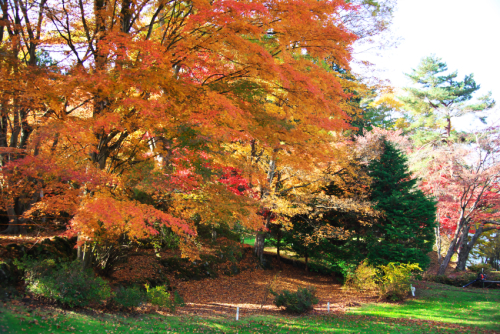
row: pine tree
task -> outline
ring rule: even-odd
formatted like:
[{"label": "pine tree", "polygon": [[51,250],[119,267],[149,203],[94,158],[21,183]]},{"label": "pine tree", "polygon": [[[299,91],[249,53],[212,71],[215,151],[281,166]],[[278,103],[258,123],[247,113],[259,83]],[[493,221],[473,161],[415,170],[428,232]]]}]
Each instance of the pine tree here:
[{"label": "pine tree", "polygon": [[[426,133],[429,129],[444,129],[446,138],[450,137],[452,128],[451,121],[452,117],[459,117],[467,114],[485,111],[490,109],[495,105],[495,101],[491,97],[491,92],[483,96],[478,98],[478,102],[474,104],[467,104],[466,102],[472,99],[474,93],[480,89],[480,85],[476,83],[472,74],[468,75],[461,81],[457,79],[457,72],[448,73],[448,67],[441,59],[433,55],[422,59],[417,68],[412,70],[412,73],[405,75],[418,87],[404,88],[407,94],[398,98],[404,103],[404,108],[410,114],[406,114],[411,118],[411,129],[420,130],[425,130],[420,134],[428,137],[432,134]],[[480,118],[484,123],[484,118]],[[435,130],[430,132],[435,134]]]},{"label": "pine tree", "polygon": [[371,188],[371,200],[375,203],[375,208],[381,212],[382,216],[372,227],[367,237],[368,259],[374,264],[386,264],[390,262],[417,263],[424,267],[429,266],[429,259],[427,253],[431,251],[433,246],[436,205],[435,201],[425,196],[423,192],[415,187],[417,180],[413,178],[409,170],[406,157],[388,141],[384,140],[382,144],[383,152],[378,160],[372,161],[369,166],[369,173],[373,181]]}]

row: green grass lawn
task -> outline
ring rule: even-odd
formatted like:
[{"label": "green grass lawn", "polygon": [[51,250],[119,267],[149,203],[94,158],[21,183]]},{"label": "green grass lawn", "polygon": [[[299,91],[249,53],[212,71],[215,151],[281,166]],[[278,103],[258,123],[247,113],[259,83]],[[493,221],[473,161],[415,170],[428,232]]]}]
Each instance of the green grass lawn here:
[{"label": "green grass lawn", "polygon": [[243,243],[246,244],[253,246],[254,246],[255,242],[255,236],[245,236],[244,239]]},{"label": "green grass lawn", "polygon": [[413,300],[409,300],[403,304],[371,304],[352,310],[350,313],[354,315],[361,315],[381,317],[416,319],[428,320],[452,324],[457,324],[465,326],[476,326],[485,329],[500,331],[500,291],[492,289],[466,289],[433,283],[427,283],[429,290],[424,290],[418,289],[416,293],[417,298]]},{"label": "green grass lawn", "polygon": [[353,309],[344,315],[304,316],[260,316],[248,317],[238,320],[223,318],[206,318],[191,316],[172,316],[146,315],[137,316],[108,314],[93,316],[71,312],[64,314],[48,311],[30,310],[23,306],[15,306],[9,303],[0,304],[0,333],[157,333],[339,333],[453,333],[476,332],[490,333],[495,330],[500,332],[499,291],[474,289],[473,291],[433,284],[429,290],[418,291],[417,299],[407,301],[403,304],[373,304]]},{"label": "green grass lawn", "polygon": [[[295,259],[293,260],[304,262],[304,258],[299,258],[295,257],[295,253],[289,250],[281,250],[280,252],[280,256],[289,259]],[[242,243],[254,246],[255,242],[255,236],[245,236]],[[270,253],[275,254],[277,254],[277,249],[276,247],[266,246],[263,251]]]},{"label": "green grass lawn", "polygon": [[154,316],[143,316],[139,318],[127,318],[109,315],[102,316],[98,318],[72,313],[62,316],[42,318],[43,314],[28,317],[27,314],[18,314],[3,310],[0,316],[0,332],[13,333],[149,333],[306,333],[403,333],[436,333],[440,331],[453,332],[461,332],[452,326],[422,322],[400,321],[394,322],[392,319],[354,315],[330,316],[312,316],[294,317],[258,316],[246,318],[239,321],[218,318],[180,317],[170,316],[166,317]]}]

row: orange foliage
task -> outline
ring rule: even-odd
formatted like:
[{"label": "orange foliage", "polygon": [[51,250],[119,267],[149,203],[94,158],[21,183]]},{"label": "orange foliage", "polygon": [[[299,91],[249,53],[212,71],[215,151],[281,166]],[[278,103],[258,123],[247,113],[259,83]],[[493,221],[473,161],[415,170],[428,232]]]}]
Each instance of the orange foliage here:
[{"label": "orange foliage", "polygon": [[[67,234],[78,234],[82,240],[115,240],[123,234],[134,240],[156,233],[155,224],[164,224],[187,238],[195,233],[193,216],[198,215],[203,223],[240,221],[254,229],[261,223],[254,195],[234,193],[220,178],[223,172],[218,166],[240,167],[243,176],[252,175],[251,186],[266,177],[262,170],[249,170],[245,153],[234,151],[233,145],[246,146],[255,141],[273,157],[286,159],[292,168],[316,171],[337,151],[331,143],[331,133],[347,128],[349,116],[340,108],[349,98],[335,74],[324,69],[316,60],[326,58],[347,69],[350,58],[350,46],[357,37],[343,25],[340,15],[357,9],[343,0],[252,1],[208,0],[179,1],[159,0],[69,0],[62,2],[40,1],[36,7],[23,8],[23,2],[6,1],[13,6],[2,8],[4,13],[19,8],[21,27],[9,19],[2,23],[0,39],[0,89],[4,94],[1,103],[3,120],[15,125],[0,138],[4,186],[3,199],[12,223],[18,219],[35,221],[43,216],[56,220],[63,215],[72,217]],[[60,62],[50,66],[42,62],[41,49],[47,50]],[[13,148],[24,149],[17,154]]]}]

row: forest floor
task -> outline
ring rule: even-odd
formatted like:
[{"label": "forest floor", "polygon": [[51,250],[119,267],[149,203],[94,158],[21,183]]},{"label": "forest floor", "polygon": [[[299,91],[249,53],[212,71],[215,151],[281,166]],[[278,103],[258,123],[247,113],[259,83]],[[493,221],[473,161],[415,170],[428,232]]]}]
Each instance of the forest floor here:
[{"label": "forest floor", "polygon": [[[273,299],[269,289],[276,291],[287,290],[294,291],[300,287],[313,286],[316,290],[319,301],[312,314],[326,314],[328,302],[331,312],[345,312],[348,308],[378,301],[375,294],[361,294],[354,291],[346,291],[334,276],[307,272],[302,268],[277,260],[271,252],[267,255],[273,258],[271,265],[273,269],[263,270],[258,267],[250,245],[240,244],[233,252],[240,252],[240,258],[236,264],[238,274],[223,274],[236,263],[226,260],[212,267],[215,277],[199,279],[186,279],[175,270],[169,272],[161,263],[161,259],[180,259],[180,252],[175,250],[167,250],[156,253],[153,249],[136,248],[130,250],[126,261],[117,265],[111,276],[107,279],[113,288],[120,285],[141,284],[150,281],[167,281],[169,286],[174,287],[184,299],[186,306],[178,310],[181,315],[233,316],[237,307],[239,307],[241,316],[278,314],[280,311],[273,304]],[[47,238],[51,238],[55,235],[39,235],[7,236],[0,236],[0,257],[2,261],[2,251],[8,244],[23,244],[26,248],[30,248]],[[235,243],[223,238],[218,238],[216,245],[227,252]],[[204,245],[201,250],[204,255],[216,255],[213,248]],[[152,309],[148,306],[136,308],[136,313],[149,313]],[[23,286],[19,284],[18,289],[21,295],[25,294]],[[38,302],[24,298],[29,303]],[[181,266],[186,264],[181,262]]]},{"label": "forest floor", "polygon": [[498,311],[500,292],[494,290],[464,289],[423,282],[417,286],[417,295],[403,303],[372,303],[335,312],[314,312],[300,316],[289,315],[282,311],[273,313],[240,315],[239,321],[235,319],[234,305],[232,314],[199,313],[190,311],[190,306],[178,308],[177,312],[173,314],[161,309],[152,309],[146,313],[99,312],[95,310],[81,309],[66,309],[55,306],[34,306],[25,301],[15,299],[8,302],[0,303],[0,333],[108,333],[142,333],[146,334],[161,333],[305,333],[500,333],[500,315]]},{"label": "forest floor", "polygon": [[[327,306],[329,302],[331,312],[344,312],[348,307],[357,306],[365,303],[376,302],[377,298],[374,294],[361,294],[354,291],[345,291],[334,276],[315,273],[307,273],[304,269],[273,259],[272,268],[267,270],[258,269],[250,246],[245,245],[243,258],[238,264],[241,273],[230,276],[220,274],[215,278],[209,278],[198,280],[187,280],[176,277],[175,273],[166,273],[170,283],[184,299],[187,306],[178,311],[182,314],[232,316],[239,306],[241,316],[245,316],[258,314],[265,315],[275,314],[280,312],[273,304],[273,299],[269,292],[270,288],[276,291],[286,290],[293,291],[300,287],[310,286],[315,288],[320,302],[314,309],[313,314],[323,314],[327,312]],[[114,282],[120,281],[123,275],[129,282],[139,279],[135,275],[156,277],[157,273],[154,256],[144,254],[130,257],[127,263],[123,264],[112,276]],[[160,257],[167,257],[169,252],[161,252]]]},{"label": "forest floor", "polygon": [[[301,332],[305,333],[346,332],[366,333],[379,332],[397,333],[401,332],[416,333],[431,332],[484,333],[500,332],[500,314],[496,311],[500,300],[500,291],[465,290],[437,284],[421,282],[417,284],[417,296],[403,303],[392,303],[380,302],[376,295],[343,289],[335,276],[306,272],[303,267],[274,259],[269,270],[258,269],[250,245],[242,245],[237,249],[229,240],[219,239],[216,244],[222,249],[239,252],[238,273],[230,275],[222,274],[234,265],[234,261],[220,261],[214,269],[214,277],[188,281],[176,271],[165,272],[161,259],[180,258],[178,251],[167,250],[157,253],[152,249],[137,248],[130,251],[127,261],[119,264],[109,279],[111,286],[142,282],[163,277],[184,299],[186,306],[177,308],[175,313],[146,304],[125,313],[111,307],[100,306],[83,308],[65,309],[49,301],[34,298],[24,292],[22,286],[17,287],[20,292],[19,297],[0,303],[0,333],[61,333],[65,332],[76,333],[124,333],[133,331],[139,333],[252,333],[278,333]],[[269,290],[293,290],[307,286],[315,287],[320,302],[306,316],[291,316],[274,306]],[[0,237],[0,245],[22,243],[28,248],[52,236],[28,236]],[[221,256],[206,246],[202,250],[205,255]],[[237,306],[239,310],[240,321],[234,321]]]}]

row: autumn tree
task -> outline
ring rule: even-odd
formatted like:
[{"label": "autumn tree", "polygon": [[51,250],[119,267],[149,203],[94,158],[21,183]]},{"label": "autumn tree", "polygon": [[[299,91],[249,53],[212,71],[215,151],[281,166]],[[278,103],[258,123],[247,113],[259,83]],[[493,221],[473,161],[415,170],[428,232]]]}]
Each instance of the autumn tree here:
[{"label": "autumn tree", "polygon": [[498,136],[491,130],[476,134],[474,142],[468,146],[462,145],[448,146],[436,151],[423,175],[425,181],[422,185],[422,189],[433,196],[438,200],[438,208],[437,215],[440,225],[440,233],[449,234],[451,242],[441,263],[438,274],[444,273],[452,256],[458,251],[459,257],[456,270],[464,270],[470,252],[476,242],[483,232],[498,228],[498,198],[500,165],[498,159]]},{"label": "autumn tree", "polygon": [[[1,20],[0,25],[0,108],[1,115],[0,128],[0,163],[3,167],[7,163],[23,156],[34,131],[35,123],[44,118],[43,101],[38,94],[38,88],[42,77],[50,76],[51,72],[47,62],[42,59],[47,56],[40,47],[40,41],[43,37],[43,27],[46,21],[47,1],[43,0],[32,3],[25,1],[0,1]],[[7,199],[3,204],[9,220],[9,224],[5,232],[10,233],[19,233],[23,231],[27,220],[19,215],[32,206],[39,198],[39,191],[27,190]]]},{"label": "autumn tree", "polygon": [[[57,70],[39,75],[29,86],[33,96],[14,91],[6,104],[21,96],[31,103],[33,114],[44,116],[27,120],[33,128],[20,157],[2,170],[4,185],[3,200],[9,204],[19,197],[30,198],[32,205],[16,212],[16,217],[38,224],[40,217],[48,218],[47,223],[62,222],[68,226],[67,236],[78,235],[83,258],[92,243],[111,244],[123,237],[135,240],[156,234],[160,225],[167,226],[182,237],[182,250],[189,255],[195,249],[189,244],[195,234],[193,216],[206,224],[238,221],[254,229],[262,226],[262,209],[269,205],[279,174],[275,168],[279,159],[285,172],[297,180],[295,172],[306,185],[334,154],[330,135],[348,127],[349,116],[340,106],[349,97],[334,74],[326,70],[314,60],[329,58],[347,69],[350,58],[350,47],[356,37],[340,19],[357,8],[342,1],[195,1],[189,2],[157,0],[70,0],[26,7],[28,17],[42,17],[37,21],[36,45],[53,53],[63,51]],[[234,168],[252,184],[243,194],[236,193],[223,181],[226,167]],[[2,38],[2,47],[30,50],[29,39]],[[291,181],[278,190],[281,194],[304,188]],[[16,24],[29,32],[27,20],[17,20]],[[2,89],[7,91],[11,81],[3,80]],[[17,113],[6,115],[8,121],[15,120]],[[253,167],[262,162],[269,166],[264,169]],[[250,187],[261,191],[258,200]],[[4,65],[5,72],[14,73]]]},{"label": "autumn tree", "polygon": [[474,246],[473,250],[471,251],[471,255],[476,259],[480,259],[482,263],[486,263],[491,265],[494,268],[498,270],[500,266],[500,235],[497,230],[491,230],[482,234]]},{"label": "autumn tree", "polygon": [[[352,265],[356,266],[362,259],[366,258],[367,248],[364,239],[378,216],[378,212],[372,208],[372,203],[368,200],[370,180],[367,174],[366,164],[361,163],[354,154],[348,162],[353,165],[338,171],[335,178],[330,179],[330,182],[324,185],[318,191],[322,196],[311,197],[310,211],[291,217],[292,227],[290,231],[285,232],[285,241],[294,252],[307,260],[312,259],[323,264],[332,270],[345,274],[348,267]],[[328,197],[329,201],[321,200]]]}]

